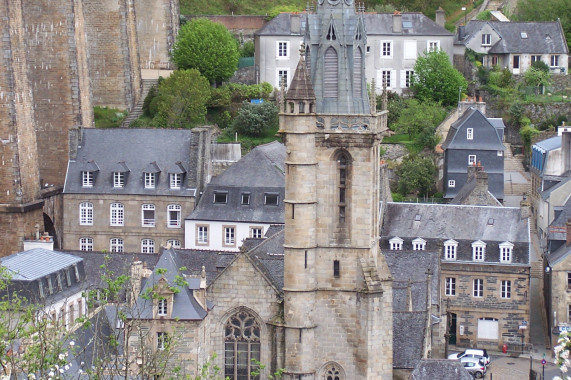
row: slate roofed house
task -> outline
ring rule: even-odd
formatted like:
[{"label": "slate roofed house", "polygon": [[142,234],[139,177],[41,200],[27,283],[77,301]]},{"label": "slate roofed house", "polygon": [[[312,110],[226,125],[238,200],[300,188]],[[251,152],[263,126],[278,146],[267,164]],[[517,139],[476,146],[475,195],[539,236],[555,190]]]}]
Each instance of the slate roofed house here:
[{"label": "slate roofed house", "polygon": [[[69,254],[57,251],[37,248],[10,255],[0,259],[0,265],[6,270],[6,274],[10,277],[10,291],[16,292],[21,297],[25,297],[28,301],[42,306],[43,316],[59,323],[66,328],[72,327],[76,318],[86,314],[87,307],[83,293],[85,289],[85,280],[86,276],[82,258]],[[9,296],[4,288],[2,295]]]},{"label": "slate roofed house", "polygon": [[195,199],[209,179],[210,153],[210,129],[206,127],[189,130],[157,129],[83,129],[72,131],[70,138],[71,152],[64,189],[64,248],[69,250],[157,253],[159,246],[169,244],[182,248],[184,235],[182,218],[194,209]]},{"label": "slate roofed house", "polygon": [[[505,343],[509,345],[520,345],[522,338],[515,326],[522,321],[529,321],[530,243],[529,219],[523,218],[521,208],[505,207],[393,203],[387,202],[380,240],[381,248],[385,254],[408,254],[409,250],[420,253],[437,251],[440,257],[441,326],[450,326],[450,343],[463,347],[474,347],[498,349]],[[504,313],[509,308],[510,314]],[[530,338],[526,336],[525,343]]]},{"label": "slate roofed house", "polygon": [[503,143],[504,125],[501,119],[486,118],[477,108],[469,107],[457,121],[452,124],[448,132],[446,139],[442,145],[444,152],[444,171],[443,186],[445,193],[444,198],[453,199],[468,180],[468,166],[481,166],[488,176],[488,188],[492,195],[499,200],[504,200],[504,153],[505,147]]},{"label": "slate roofed house", "polygon": [[284,224],[285,166],[285,146],[275,141],[255,148],[221,174],[213,178],[204,191],[196,208],[185,220],[185,248],[190,249],[200,249],[238,252],[244,238],[262,238],[272,224]]},{"label": "slate roofed house", "polygon": [[509,69],[513,74],[522,74],[536,61],[541,61],[548,65],[552,73],[567,74],[569,52],[567,42],[560,21],[542,22],[512,22],[472,20],[465,26],[459,27],[455,41],[455,45],[469,48],[477,53],[484,54],[482,65],[489,68],[496,66]]},{"label": "slate roofed house", "polygon": [[[364,56],[365,62],[367,84],[376,81],[377,89],[382,90],[384,80],[389,90],[399,93],[407,92],[413,73],[413,68],[417,57],[427,50],[434,49],[445,50],[452,61],[454,35],[444,28],[444,12],[440,10],[437,14],[438,24],[421,13],[405,13],[391,14],[363,13],[366,44]],[[270,82],[276,88],[281,87],[282,81],[289,86],[298,63],[300,46],[310,31],[306,31],[307,18],[315,18],[315,13],[281,13],[255,33],[256,54],[255,63],[258,70],[258,82]]]},{"label": "slate roofed house", "polygon": [[450,380],[470,380],[474,377],[465,369],[460,361],[444,359],[423,359],[418,364],[410,376],[409,380],[430,380],[438,378]]}]

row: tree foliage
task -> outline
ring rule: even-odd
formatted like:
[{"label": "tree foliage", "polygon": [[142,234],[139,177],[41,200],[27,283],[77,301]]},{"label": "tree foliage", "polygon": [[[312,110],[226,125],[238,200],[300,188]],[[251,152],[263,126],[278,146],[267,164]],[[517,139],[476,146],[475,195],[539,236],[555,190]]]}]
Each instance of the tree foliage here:
[{"label": "tree foliage", "polygon": [[412,88],[417,98],[422,101],[427,100],[432,100],[446,106],[458,104],[459,89],[464,92],[467,90],[467,80],[452,65],[446,52],[439,50],[427,52],[422,56],[417,59],[414,68],[414,74],[412,84]]},{"label": "tree foliage", "polygon": [[205,19],[194,19],[181,27],[173,51],[173,61],[179,69],[197,69],[211,83],[220,83],[231,77],[237,69],[239,54],[238,43],[224,25]]},{"label": "tree foliage", "polygon": [[246,102],[244,102],[235,119],[233,125],[234,131],[253,137],[259,137],[264,135],[266,131],[276,128],[279,122],[278,115],[278,108],[274,103],[265,101],[261,104],[253,104]]},{"label": "tree foliage", "polygon": [[438,142],[435,132],[437,127],[446,118],[446,112],[440,105],[432,101],[428,100],[424,102],[420,102],[416,99],[409,99],[405,101],[405,108],[400,110],[400,114],[398,120],[393,125],[394,130],[399,133],[407,133],[412,141],[414,141],[416,146],[420,149],[426,148],[433,149]]},{"label": "tree foliage", "polygon": [[415,195],[429,195],[433,189],[437,170],[435,165],[431,158],[427,157],[422,157],[418,155],[412,155],[406,157],[396,171],[398,178],[398,192],[404,195],[414,194]]},{"label": "tree foliage", "polygon": [[536,68],[532,66],[527,70],[525,71],[524,75],[525,83],[530,86],[540,87],[541,86],[549,86],[551,82],[551,77],[549,73],[543,70]]},{"label": "tree foliage", "polygon": [[170,128],[190,128],[204,123],[207,110],[206,105],[210,98],[210,87],[208,81],[195,69],[188,70],[176,70],[167,78],[160,83],[155,96],[149,103],[148,108],[148,113],[153,119],[153,125],[157,127]]}]

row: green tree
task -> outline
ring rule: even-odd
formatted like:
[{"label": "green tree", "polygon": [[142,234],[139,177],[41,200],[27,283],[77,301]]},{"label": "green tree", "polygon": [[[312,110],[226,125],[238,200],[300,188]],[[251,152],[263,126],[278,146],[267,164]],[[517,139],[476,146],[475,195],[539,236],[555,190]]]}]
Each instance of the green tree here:
[{"label": "green tree", "polygon": [[278,115],[278,108],[274,103],[266,101],[261,104],[253,104],[246,102],[244,102],[235,119],[233,125],[234,130],[239,133],[254,137],[259,137],[264,135],[266,131],[277,128],[279,122]]},{"label": "green tree", "polygon": [[467,80],[452,65],[446,52],[440,50],[427,52],[422,56],[417,59],[414,68],[414,74],[412,84],[413,91],[418,99],[422,101],[430,99],[445,106],[454,105],[458,103],[459,90],[464,92],[467,88]]},{"label": "green tree", "polygon": [[406,108],[400,110],[399,118],[393,126],[394,130],[399,133],[407,133],[411,139],[419,149],[427,148],[432,149],[437,145],[438,139],[435,133],[436,129],[446,116],[445,110],[438,104],[429,100],[424,102],[420,102],[416,99],[409,99],[405,101],[406,103]]},{"label": "green tree", "polygon": [[232,76],[236,70],[239,58],[239,54],[238,43],[224,25],[205,19],[198,18],[186,23],[180,30],[173,51],[173,61],[179,69],[197,69],[211,84],[220,83],[226,80]]},{"label": "green tree", "polygon": [[422,157],[418,155],[411,155],[406,157],[396,171],[398,178],[398,192],[404,195],[414,194],[415,195],[429,195],[434,187],[434,178],[437,172],[436,167],[431,158],[427,157]]},{"label": "green tree", "polygon": [[190,128],[204,123],[207,110],[206,104],[210,98],[210,87],[208,81],[195,69],[188,70],[176,70],[167,78],[160,83],[156,95],[150,103],[148,108],[153,118],[153,124],[158,127],[169,128]]},{"label": "green tree", "polygon": [[549,85],[551,81],[551,77],[549,73],[537,68],[532,67],[525,71],[524,76],[526,84],[530,86],[540,87]]}]

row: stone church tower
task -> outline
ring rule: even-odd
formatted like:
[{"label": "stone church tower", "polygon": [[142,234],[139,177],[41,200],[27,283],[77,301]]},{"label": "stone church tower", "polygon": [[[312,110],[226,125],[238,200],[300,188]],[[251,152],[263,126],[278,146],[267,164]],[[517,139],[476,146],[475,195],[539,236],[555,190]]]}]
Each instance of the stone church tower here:
[{"label": "stone church tower", "polygon": [[392,379],[392,284],[389,269],[379,249],[379,147],[386,124],[387,111],[378,113],[370,103],[366,88],[364,58],[366,35],[362,16],[357,14],[352,0],[319,0],[316,12],[307,15],[305,49],[282,105],[280,124],[286,147],[285,241],[284,303],[286,379],[307,380]]}]

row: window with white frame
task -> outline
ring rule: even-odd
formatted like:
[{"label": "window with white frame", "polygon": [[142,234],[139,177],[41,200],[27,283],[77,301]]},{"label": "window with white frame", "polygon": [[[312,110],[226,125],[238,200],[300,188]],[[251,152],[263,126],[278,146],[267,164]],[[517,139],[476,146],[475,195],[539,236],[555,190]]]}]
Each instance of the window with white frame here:
[{"label": "window with white frame", "polygon": [[415,40],[407,40],[405,41],[404,42],[404,53],[403,58],[406,59],[416,59],[417,57],[417,41]]},{"label": "window with white frame", "polygon": [[168,335],[166,332],[157,332],[157,349],[159,350],[163,350],[167,348],[169,340]]},{"label": "window with white frame", "polygon": [[262,238],[263,236],[263,228],[261,227],[251,227],[250,230],[250,237],[255,238]]},{"label": "window with white frame", "polygon": [[428,41],[427,42],[427,49],[429,52],[434,51],[439,51],[440,49],[440,41],[438,40],[430,40]]},{"label": "window with white frame", "polygon": [[155,205],[153,204],[143,204],[142,207],[142,226],[145,227],[154,227],[155,225]]},{"label": "window with white frame", "polygon": [[250,193],[242,193],[241,196],[241,205],[249,205],[250,201]]},{"label": "window with white frame", "polygon": [[445,295],[448,296],[455,296],[456,294],[456,278],[452,277],[446,277],[445,282]]},{"label": "window with white frame", "polygon": [[477,261],[482,262],[485,260],[485,251],[486,243],[482,242],[483,241],[478,241],[473,243],[472,242],[473,257],[473,261]]},{"label": "window with white frame", "polygon": [[448,260],[456,260],[456,258],[458,243],[454,240],[448,240],[444,242],[444,247],[445,259]]},{"label": "window with white frame", "polygon": [[289,41],[277,41],[276,45],[277,53],[277,58],[288,58],[289,56]]},{"label": "window with white frame", "polygon": [[501,298],[506,299],[512,298],[511,297],[511,281],[509,280],[502,280],[501,283]]},{"label": "window with white frame", "polygon": [[398,237],[394,237],[389,240],[390,248],[392,250],[402,250],[403,245],[403,241],[402,239]]},{"label": "window with white frame", "polygon": [[473,282],[473,297],[483,297],[483,293],[484,285],[483,279],[474,279]]},{"label": "window with white frame", "polygon": [[558,67],[559,65],[559,55],[551,55],[550,58],[550,66],[553,67]]},{"label": "window with white frame", "polygon": [[93,187],[94,181],[94,172],[88,171],[83,171],[82,174],[82,186],[85,187]]},{"label": "window with white frame", "polygon": [[226,192],[220,192],[216,191],[215,193],[214,191],[214,203],[217,204],[225,204],[227,203],[228,193]]},{"label": "window with white frame", "polygon": [[234,246],[236,241],[235,240],[235,227],[233,226],[224,226],[223,229],[224,234],[223,241],[223,245],[226,246]]},{"label": "window with white frame", "polygon": [[472,165],[476,165],[477,159],[476,155],[469,155],[468,158],[468,164],[474,166]]},{"label": "window with white frame", "polygon": [[123,226],[124,224],[124,205],[120,203],[112,203],[110,206],[110,225],[113,226]]},{"label": "window with white frame", "polygon": [[158,300],[157,305],[157,315],[160,316],[166,316],[167,314],[167,310],[168,304],[166,299],[164,298],[162,298]]},{"label": "window with white frame", "polygon": [[497,152],[497,156],[500,157],[504,156],[503,155],[503,151],[499,150]]},{"label": "window with white frame", "polygon": [[144,173],[144,175],[145,185],[144,183],[145,188],[149,189],[153,189],[155,188],[156,180],[156,173]]},{"label": "window with white frame", "polygon": [[121,172],[114,172],[113,175],[113,186],[116,188],[121,188],[125,186],[125,173]]},{"label": "window with white frame", "polygon": [[93,251],[93,239],[89,237],[81,237],[79,241],[79,250],[84,251]]},{"label": "window with white frame", "polygon": [[384,58],[392,58],[393,56],[393,42],[391,41],[381,41],[381,57]]},{"label": "window with white frame", "polygon": [[413,250],[425,250],[426,242],[425,240],[421,238],[417,238],[412,241]]},{"label": "window with white frame", "polygon": [[448,183],[448,187],[451,188],[455,188],[455,180],[449,180]]},{"label": "window with white frame", "polygon": [[391,88],[392,79],[391,74],[391,70],[382,70],[382,77],[381,86],[386,86],[386,88]]},{"label": "window with white frame", "polygon": [[172,205],[168,205],[167,209],[168,219],[167,227],[172,228],[180,228],[181,226],[181,206],[176,204],[170,204]]},{"label": "window with white frame", "polygon": [[182,179],[183,175],[180,173],[170,173],[170,188],[173,189],[180,189],[182,184]]},{"label": "window with white frame", "polygon": [[208,243],[208,226],[204,225],[197,225],[196,230],[197,237],[196,242],[199,245],[207,245]]},{"label": "window with white frame", "polygon": [[491,34],[482,34],[481,41],[482,42],[481,45],[484,46],[490,46],[491,44]]},{"label": "window with white frame", "polygon": [[113,252],[123,252],[124,250],[124,246],[123,239],[119,238],[111,238],[110,241],[110,251]]},{"label": "window with white frame", "polygon": [[176,249],[180,249],[182,247],[181,242],[180,240],[174,239],[169,239],[168,241],[167,239],[167,244],[168,244],[172,245],[170,246]]},{"label": "window with white frame", "polygon": [[532,63],[536,62],[541,61],[541,55],[531,55],[531,63]]},{"label": "window with white frame", "polygon": [[93,204],[90,202],[82,202],[79,206],[79,219],[80,225],[93,225]]},{"label": "window with white frame", "polygon": [[413,78],[414,72],[413,70],[405,70],[405,86],[403,86],[407,88],[411,87]]},{"label": "window with white frame", "polygon": [[278,88],[284,87],[287,88],[289,81],[289,69],[278,69],[277,74],[277,82]]},{"label": "window with white frame", "polygon": [[469,140],[473,140],[473,128],[467,128],[467,139]]},{"label": "window with white frame", "polygon": [[503,263],[511,263],[512,259],[512,254],[514,245],[512,243],[508,242],[504,242],[499,245],[500,253],[500,262]]},{"label": "window with white frame", "polygon": [[267,205],[278,205],[279,199],[279,194],[275,193],[265,193],[264,196],[264,204]]},{"label": "window with white frame", "polygon": [[142,239],[141,244],[141,252],[144,253],[154,253],[155,251],[155,244],[154,240],[150,239]]}]

